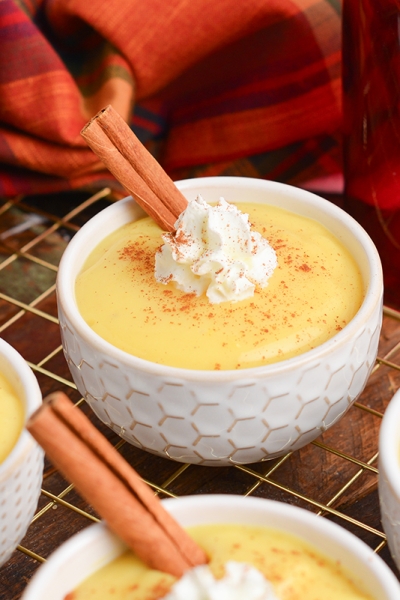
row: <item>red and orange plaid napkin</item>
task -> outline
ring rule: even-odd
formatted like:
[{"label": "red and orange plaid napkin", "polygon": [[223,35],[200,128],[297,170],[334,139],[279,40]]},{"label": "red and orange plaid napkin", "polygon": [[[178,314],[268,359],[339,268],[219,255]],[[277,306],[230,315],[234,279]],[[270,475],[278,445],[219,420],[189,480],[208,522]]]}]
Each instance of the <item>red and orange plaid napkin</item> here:
[{"label": "red and orange plaid napkin", "polygon": [[89,0],[0,0],[0,197],[11,197],[18,194],[41,193],[81,188],[94,189],[108,185],[119,188],[80,137],[80,129],[99,110],[110,103],[128,120],[141,140],[153,150],[164,167],[174,179],[191,176],[232,174],[264,177],[300,185],[341,173],[340,128],[340,0]]}]

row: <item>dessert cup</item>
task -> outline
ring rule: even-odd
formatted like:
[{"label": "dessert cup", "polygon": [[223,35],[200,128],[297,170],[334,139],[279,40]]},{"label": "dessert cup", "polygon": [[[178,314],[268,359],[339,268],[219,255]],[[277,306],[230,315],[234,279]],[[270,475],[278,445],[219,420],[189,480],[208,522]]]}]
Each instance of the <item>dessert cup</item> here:
[{"label": "dessert cup", "polygon": [[394,395],[385,411],[381,425],[379,436],[379,469],[378,486],[382,524],[387,537],[388,545],[396,565],[400,570],[400,389]]},{"label": "dessert cup", "polygon": [[[357,586],[376,600],[397,600],[400,596],[400,585],[393,573],[380,557],[363,542],[340,526],[301,508],[274,501],[257,498],[226,495],[197,495],[162,501],[169,512],[185,527],[205,524],[236,523],[273,528],[289,533],[305,540],[325,556],[341,564]],[[126,546],[107,529],[103,522],[89,527],[72,537],[53,553],[44,565],[39,568],[24,592],[21,600],[35,600],[46,598],[61,600],[87,577],[122,553]]]},{"label": "dessert cup", "polygon": [[303,354],[274,364],[238,370],[200,371],[164,366],[128,354],[108,343],[92,330],[79,313],[74,294],[75,280],[87,257],[101,239],[122,225],[144,214],[131,197],[115,203],[87,222],[70,242],[61,260],[57,282],[58,310],[65,356],[78,389],[98,417],[126,441],[144,450],[177,461],[213,466],[250,463],[271,459],[303,447],[337,422],[346,412],[362,392],[375,362],[381,326],[383,289],[381,264],[374,243],[355,220],[335,205],[307,191],[280,183],[241,177],[214,177],[180,181],[176,184],[188,200],[200,194],[211,203],[222,197],[231,202],[241,201],[274,204],[321,222],[346,246],[359,266],[365,290],[363,303],[354,318],[330,340]]},{"label": "dessert cup", "polygon": [[[0,566],[7,561],[26,533],[37,506],[41,488],[43,469],[43,451],[27,431],[23,429],[16,444],[10,453],[0,465]],[[40,406],[42,399],[41,392],[37,381],[29,366],[18,352],[1,338],[0,341],[0,370],[7,378],[24,404],[25,412],[25,419]]]}]

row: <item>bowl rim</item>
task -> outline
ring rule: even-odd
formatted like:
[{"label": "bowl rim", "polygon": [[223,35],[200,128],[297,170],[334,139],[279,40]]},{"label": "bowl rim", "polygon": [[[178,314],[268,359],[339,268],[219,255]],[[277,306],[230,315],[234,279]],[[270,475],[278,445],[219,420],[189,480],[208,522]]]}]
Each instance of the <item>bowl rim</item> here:
[{"label": "bowl rim", "polygon": [[[400,503],[400,406],[400,388],[392,397],[383,415],[379,433],[379,463],[384,471],[389,483]],[[382,477],[380,476],[380,482],[382,481]]]},{"label": "bowl rim", "polygon": [[[37,380],[31,368],[19,352],[12,346],[2,338],[0,338],[0,354],[5,364],[16,374],[20,381],[22,389],[25,412],[25,421],[42,403],[42,393]],[[0,481],[8,475],[9,471],[13,469],[16,461],[20,460],[21,456],[25,454],[26,450],[34,444],[34,440],[28,431],[24,427],[16,443],[11,451],[0,465]],[[5,373],[6,378],[8,373]]]},{"label": "bowl rim", "polygon": [[300,355],[275,363],[236,370],[196,370],[159,364],[127,353],[101,338],[86,322],[80,314],[75,301],[74,292],[69,283],[73,259],[86,238],[92,234],[100,223],[109,219],[130,204],[137,207],[135,200],[130,195],[107,207],[86,222],[70,241],[62,256],[58,270],[56,287],[58,301],[68,319],[74,326],[79,334],[88,344],[99,352],[124,364],[161,377],[169,376],[195,381],[219,382],[240,380],[257,377],[263,378],[269,375],[281,374],[315,360],[321,359],[332,351],[332,345],[338,349],[356,334],[362,324],[366,322],[377,307],[383,305],[383,278],[380,258],[373,241],[359,223],[350,215],[333,203],[307,190],[279,182],[243,177],[201,177],[203,178],[181,180],[174,182],[182,192],[193,189],[193,182],[201,182],[201,186],[208,188],[226,186],[261,189],[267,192],[282,192],[314,208],[320,206],[324,206],[324,211],[335,219],[340,218],[360,243],[370,266],[370,276],[365,292],[364,300],[355,316],[344,328],[324,343]]},{"label": "bowl rim", "polygon": [[[257,517],[262,513],[272,524],[260,523],[261,526],[272,527],[275,520],[285,523],[283,528],[280,524],[277,528],[290,534],[293,526],[305,532],[294,531],[293,535],[302,538],[316,548],[322,554],[334,561],[333,555],[341,550],[368,570],[370,575],[385,593],[388,600],[397,600],[400,592],[400,583],[392,571],[382,558],[377,554],[362,540],[336,523],[300,507],[271,499],[227,494],[201,494],[161,500],[163,505],[183,526],[194,525],[192,515],[196,515],[195,520],[198,524],[227,523],[233,522],[257,525]],[[22,600],[36,600],[52,579],[52,572],[62,571],[62,566],[71,557],[87,549],[88,544],[101,540],[108,542],[111,550],[118,554],[127,547],[109,530],[103,521],[89,526],[75,534],[55,550],[47,560],[34,574],[22,596]],[[314,541],[308,541],[308,533],[321,537],[321,547]],[[353,573],[355,582],[361,583],[361,574]],[[246,517],[241,521],[242,513],[251,514],[249,521]],[[343,557],[342,564],[346,572],[350,572]],[[238,520],[228,516],[239,514]],[[334,549],[330,555],[329,551],[332,544]],[[223,510],[224,518],[218,516]],[[217,512],[212,516],[217,507]]]}]

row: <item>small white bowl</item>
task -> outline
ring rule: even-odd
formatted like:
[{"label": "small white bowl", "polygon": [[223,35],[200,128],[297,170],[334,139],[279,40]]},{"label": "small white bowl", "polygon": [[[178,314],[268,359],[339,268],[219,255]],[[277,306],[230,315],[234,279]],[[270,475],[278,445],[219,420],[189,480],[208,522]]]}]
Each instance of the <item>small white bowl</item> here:
[{"label": "small white bowl", "polygon": [[[303,509],[283,503],[259,498],[224,495],[197,495],[162,501],[166,509],[185,527],[204,524],[235,523],[268,527],[292,534],[305,540],[325,556],[340,563],[351,576],[355,584],[363,591],[370,594],[376,600],[398,600],[400,596],[400,585],[393,573],[380,557],[361,540],[338,525]],[[74,536],[57,549],[35,574],[22,595],[22,600],[61,600],[87,577],[122,553],[126,546],[101,523],[89,527]]]},{"label": "small white bowl", "polygon": [[[24,536],[36,509],[41,490],[44,452],[27,431],[23,429],[17,442],[11,452],[0,465],[0,567],[7,561]],[[42,396],[37,380],[29,366],[20,354],[10,345],[0,338],[0,371],[9,381],[24,404],[26,420],[42,404]]]},{"label": "small white bowl", "polygon": [[378,484],[382,524],[387,537],[388,545],[396,565],[400,570],[400,389],[395,394],[389,403],[382,420],[379,436],[379,456],[378,469],[379,473]]},{"label": "small white bowl", "polygon": [[200,194],[209,202],[217,201],[221,196],[232,202],[243,201],[274,204],[321,222],[347,247],[359,265],[365,288],[364,302],[351,322],[330,340],[299,356],[271,365],[232,371],[200,371],[164,366],[129,355],[107,342],[92,330],[79,313],[74,294],[75,280],[89,254],[104,237],[122,225],[144,214],[131,198],[126,198],[105,209],[84,225],[71,241],[62,257],[57,280],[58,310],[65,356],[77,388],[99,418],[128,442],[152,453],[178,461],[213,466],[250,463],[271,459],[300,448],[313,440],[339,420],[362,392],[375,362],[381,326],[383,289],[381,263],[374,244],[361,226],[350,216],[335,205],[305,190],[274,182],[240,177],[216,177],[181,181],[176,184],[189,200]]}]

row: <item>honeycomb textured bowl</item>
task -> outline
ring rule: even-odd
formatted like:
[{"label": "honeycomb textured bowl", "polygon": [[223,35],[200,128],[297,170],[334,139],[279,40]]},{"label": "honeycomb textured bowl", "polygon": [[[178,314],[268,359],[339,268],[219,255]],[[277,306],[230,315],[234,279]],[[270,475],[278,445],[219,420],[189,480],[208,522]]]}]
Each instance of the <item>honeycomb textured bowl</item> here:
[{"label": "honeycomb textured bowl", "polygon": [[[259,498],[227,495],[197,495],[165,500],[163,504],[173,517],[185,527],[207,524],[236,523],[273,528],[289,533],[305,540],[319,550],[323,555],[344,566],[354,582],[358,586],[375,600],[397,600],[400,596],[400,585],[393,573],[380,557],[362,541],[338,525],[303,509],[283,503]],[[45,564],[40,567],[30,582],[23,595],[21,600],[35,600],[42,599],[61,600],[87,577],[122,553],[126,546],[101,523],[89,527],[72,537],[51,555]]]},{"label": "honeycomb textured bowl", "polygon": [[144,214],[130,197],[107,208],[86,223],[69,244],[62,258],[57,281],[58,305],[64,352],[73,378],[79,390],[98,417],[125,440],[149,452],[178,461],[207,465],[243,464],[267,460],[300,448],[316,438],[340,419],[362,392],[375,361],[382,319],[382,276],[380,260],[371,239],[351,217],[335,205],[309,192],[279,183],[239,177],[217,177],[181,181],[176,184],[189,200],[200,194],[209,202],[217,201],[221,195],[229,201],[267,202],[319,220],[345,244],[357,261],[365,284],[365,299],[358,313],[348,325],[329,341],[300,356],[271,365],[234,371],[199,371],[174,368],[153,363],[127,354],[103,340],[88,326],[79,313],[74,296],[75,279],[88,255],[101,239],[118,227]]},{"label": "honeycomb textured bowl", "polygon": [[[36,509],[41,489],[43,466],[43,451],[26,430],[23,430],[17,443],[12,451],[0,465],[0,567],[7,561],[24,536]],[[26,418],[42,403],[41,391],[34,375],[29,366],[18,352],[2,339],[0,339],[0,372],[4,374],[13,386],[16,392],[24,402]]]},{"label": "honeycomb textured bowl", "polygon": [[387,537],[388,545],[396,565],[400,570],[400,390],[395,393],[384,414],[379,435],[379,460],[378,469],[379,473],[378,482],[379,497],[380,503],[382,524]]}]

